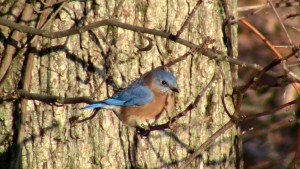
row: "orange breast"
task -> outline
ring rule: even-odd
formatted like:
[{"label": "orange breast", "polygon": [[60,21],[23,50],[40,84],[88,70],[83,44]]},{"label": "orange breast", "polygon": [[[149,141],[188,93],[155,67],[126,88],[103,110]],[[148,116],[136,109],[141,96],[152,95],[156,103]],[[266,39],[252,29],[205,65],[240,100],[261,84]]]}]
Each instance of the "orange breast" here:
[{"label": "orange breast", "polygon": [[149,122],[154,119],[156,120],[163,115],[166,115],[166,113],[170,114],[173,112],[174,108],[174,98],[173,93],[158,93],[154,92],[154,98],[152,102],[145,104],[141,106],[131,107],[123,107],[121,108],[119,117],[122,122],[131,126],[135,126],[142,123]]}]

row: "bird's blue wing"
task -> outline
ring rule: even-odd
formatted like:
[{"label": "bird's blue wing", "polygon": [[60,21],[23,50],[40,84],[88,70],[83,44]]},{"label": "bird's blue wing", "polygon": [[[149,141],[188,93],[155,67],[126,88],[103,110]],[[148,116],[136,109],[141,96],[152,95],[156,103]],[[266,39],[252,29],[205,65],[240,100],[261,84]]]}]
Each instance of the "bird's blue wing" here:
[{"label": "bird's blue wing", "polygon": [[116,106],[139,106],[152,101],[153,99],[153,94],[150,89],[146,86],[142,85],[133,85],[135,86],[130,86],[130,87],[120,92],[115,94],[111,97],[105,100],[95,103],[94,103],[82,108],[82,110],[90,109],[95,108],[99,108],[112,109]]},{"label": "bird's blue wing", "polygon": [[143,105],[143,104],[151,102],[153,99],[153,94],[150,89],[146,86],[142,85],[135,85],[137,86],[132,86],[120,92],[113,95],[112,97],[105,100],[103,102],[110,105],[123,106],[136,106]]}]

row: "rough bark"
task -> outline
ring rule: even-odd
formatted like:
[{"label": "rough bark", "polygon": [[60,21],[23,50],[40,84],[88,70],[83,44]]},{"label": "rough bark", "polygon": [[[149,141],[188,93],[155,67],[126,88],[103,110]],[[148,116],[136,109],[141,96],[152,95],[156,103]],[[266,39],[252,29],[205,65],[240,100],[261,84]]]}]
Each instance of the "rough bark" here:
[{"label": "rough bark", "polygon": [[[230,65],[226,62],[217,62],[195,52],[186,59],[168,68],[177,77],[181,91],[176,98],[176,111],[173,115],[186,108],[209,82],[215,73],[218,78],[202,98],[199,105],[185,116],[177,120],[170,129],[151,132],[148,137],[137,135],[134,128],[124,126],[111,111],[101,110],[96,117],[83,123],[75,124],[70,120],[78,117],[82,119],[91,115],[93,111],[79,111],[86,104],[66,105],[51,105],[37,101],[27,101],[21,167],[26,168],[157,168],[166,167],[175,168],[198,147],[217,130],[230,120],[224,111],[221,98],[223,88],[222,77],[226,79],[226,93],[232,93],[232,87]],[[32,71],[31,92],[64,97],[90,96],[97,101],[112,95],[114,91],[114,83],[121,88],[125,87],[142,74],[156,67],[169,62],[189,51],[190,49],[177,43],[158,36],[146,35],[116,27],[104,26],[77,35],[55,39],[40,38]],[[126,1],[118,8],[119,1],[100,1],[74,1],[67,3],[50,25],[44,29],[54,31],[65,30],[72,27],[76,27],[104,19],[115,17],[118,21],[144,27],[151,28],[176,34],[197,2],[189,1]],[[215,39],[214,43],[206,46],[224,52],[228,51],[223,39],[222,25],[225,19],[225,14],[220,1],[204,1],[198,8],[180,37],[196,44],[202,44],[208,37]],[[234,145],[234,140],[237,133],[237,129],[233,128],[221,136],[196,159],[188,167],[193,168],[235,168],[237,156]],[[20,112],[20,102],[0,104],[0,121],[1,159],[16,160],[9,157],[19,126],[14,126],[17,120],[12,112]],[[9,70],[1,85],[2,93],[10,93],[15,90],[22,79],[21,69],[24,64],[19,61],[25,54],[21,50],[12,62]],[[144,46],[148,43],[144,36],[153,38],[153,47],[148,51],[139,51],[136,46]],[[233,114],[233,107],[230,97],[225,97],[227,109]],[[220,70],[224,71],[225,77],[220,76]],[[106,81],[105,85],[100,86],[102,81]],[[234,26],[231,31],[237,33]],[[6,47],[3,40],[2,45]],[[231,41],[236,42],[236,38]]]}]

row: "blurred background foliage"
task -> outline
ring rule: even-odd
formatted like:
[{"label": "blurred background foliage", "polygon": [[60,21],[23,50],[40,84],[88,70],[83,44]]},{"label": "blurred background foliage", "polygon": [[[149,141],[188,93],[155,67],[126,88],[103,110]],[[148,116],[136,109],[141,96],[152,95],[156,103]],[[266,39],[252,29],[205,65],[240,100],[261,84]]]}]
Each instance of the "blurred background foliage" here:
[{"label": "blurred background foliage", "polygon": [[[245,122],[242,125],[244,158],[245,168],[261,169],[262,168],[295,168],[300,167],[299,156],[298,158],[299,148],[299,117],[300,113],[299,104],[295,104],[270,115],[261,117],[251,121]],[[258,87],[247,91],[244,102],[241,109],[241,113],[246,115],[260,113],[264,111],[272,109],[299,97],[292,85],[285,85],[278,79],[266,76],[264,76]],[[292,52],[287,36],[275,14],[272,8],[268,7],[253,15],[250,14],[258,9],[250,10],[245,10],[249,7],[254,7],[258,5],[268,5],[267,1],[251,0],[239,0],[239,17],[247,16],[245,20],[247,21],[265,36],[265,37],[280,53],[284,57]],[[276,59],[276,55],[272,51],[255,33],[239,21],[239,59],[252,63],[256,63],[262,66],[268,65],[272,60]],[[272,1],[277,8],[276,9],[294,44],[299,47],[300,41],[300,1]],[[240,68],[238,84],[243,85],[257,72],[246,68]],[[293,57],[288,60],[289,69],[297,75],[300,75],[299,59]],[[274,71],[285,74],[280,64],[271,69]]]}]

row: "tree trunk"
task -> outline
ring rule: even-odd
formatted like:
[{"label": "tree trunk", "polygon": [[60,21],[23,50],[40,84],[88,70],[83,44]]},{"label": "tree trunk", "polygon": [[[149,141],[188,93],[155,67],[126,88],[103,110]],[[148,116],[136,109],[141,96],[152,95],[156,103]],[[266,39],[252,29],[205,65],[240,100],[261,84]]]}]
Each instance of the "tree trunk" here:
[{"label": "tree trunk", "polygon": [[[21,110],[21,100],[0,105],[0,119],[1,163],[11,161],[9,165],[13,168],[161,168],[176,168],[216,131],[230,120],[222,105],[223,77],[226,82],[226,93],[232,94],[232,76],[229,63],[216,61],[198,53],[194,52],[185,59],[167,69],[172,72],[178,80],[180,91],[176,96],[176,111],[169,116],[174,116],[185,109],[209,83],[215,73],[217,78],[201,98],[197,107],[187,112],[186,116],[180,118],[168,129],[153,131],[147,136],[137,134],[135,128],[124,126],[110,110],[100,110],[95,117],[82,123],[73,123],[73,120],[83,119],[89,116],[94,112],[80,110],[85,104],[56,105],[32,100],[25,102],[26,116],[23,122],[18,120],[24,115],[24,106]],[[9,69],[0,86],[1,92],[5,94],[12,93],[23,82],[26,72],[31,71],[30,92],[35,93],[65,97],[88,96],[95,100],[101,100],[111,96],[118,87],[125,88],[134,80],[149,70],[167,63],[183,55],[191,49],[183,45],[165,38],[128,30],[114,26],[103,26],[82,33],[66,37],[54,39],[39,37],[32,69],[25,69],[30,49],[23,47],[12,61]],[[114,18],[120,22],[176,34],[193,9],[197,2],[187,1],[151,1],[73,1],[62,5],[63,9],[57,9],[58,15],[43,29],[55,32],[81,26],[108,18]],[[219,1],[203,1],[179,37],[204,48],[213,48],[226,53],[228,49],[224,44],[222,26],[225,19],[225,13]],[[236,168],[238,155],[234,145],[235,137],[238,133],[237,128],[232,128],[221,136],[189,165],[189,168]],[[22,143],[20,165],[14,166],[18,161],[16,153],[21,151],[15,149],[21,136],[19,127],[24,124],[24,135]],[[31,26],[42,20],[42,14],[36,12],[32,17]],[[234,110],[232,100],[225,96],[226,106],[231,114]],[[3,33],[9,32],[7,27],[0,27]],[[216,40],[212,43],[204,43],[208,38]],[[228,7],[235,12],[237,6],[233,5]],[[237,39],[231,39],[233,43],[235,50]],[[232,27],[231,32],[236,33],[236,27]],[[140,49],[147,44],[150,49]],[[160,123],[166,123],[166,119],[160,119]],[[4,41],[0,41],[2,46],[7,47]],[[26,35],[29,42],[31,36]],[[147,37],[153,39],[148,42]],[[24,44],[25,40],[18,43]],[[32,4],[38,8],[38,4]],[[223,70],[224,76],[220,75]],[[4,36],[9,37],[9,33]]]}]

